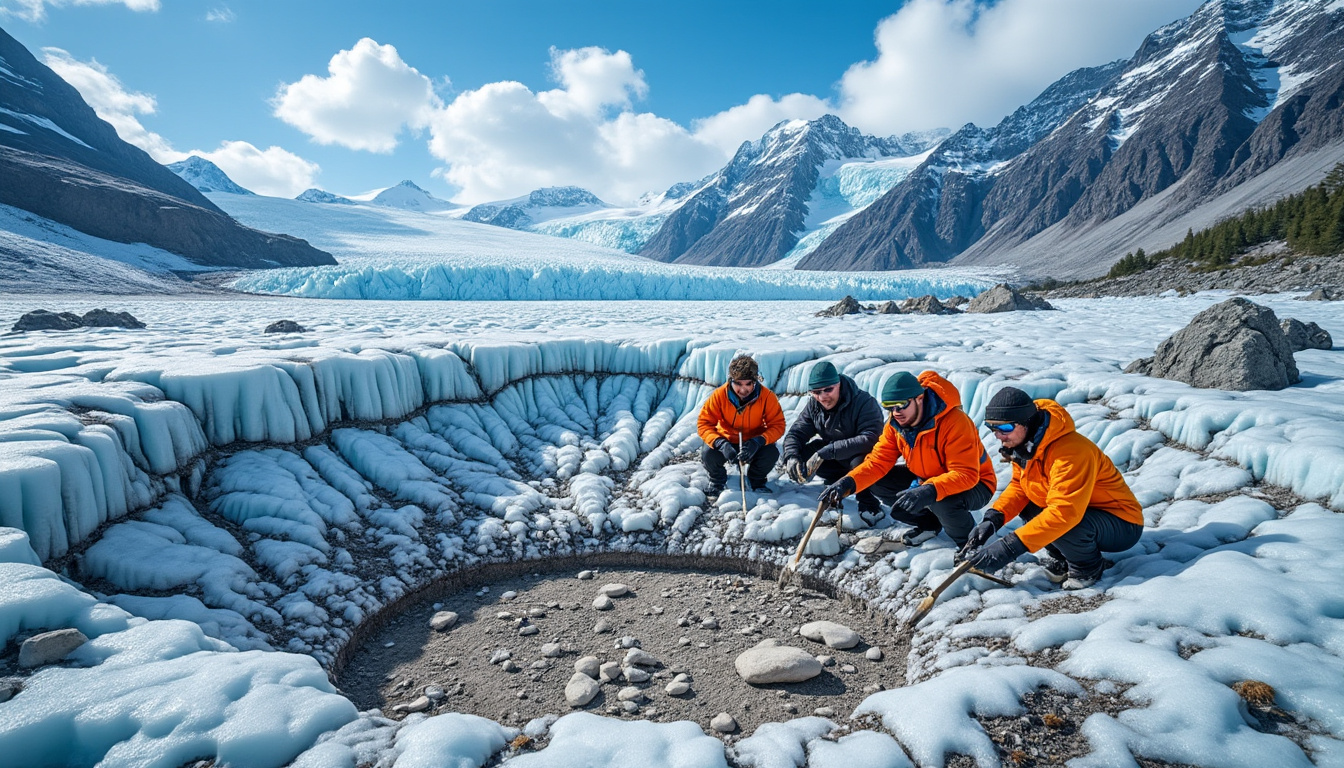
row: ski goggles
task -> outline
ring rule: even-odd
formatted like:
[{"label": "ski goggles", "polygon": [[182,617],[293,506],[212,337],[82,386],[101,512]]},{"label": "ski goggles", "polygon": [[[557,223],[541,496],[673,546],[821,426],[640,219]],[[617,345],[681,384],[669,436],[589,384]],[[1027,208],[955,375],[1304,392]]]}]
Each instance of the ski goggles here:
[{"label": "ski goggles", "polygon": [[890,401],[883,401],[881,404],[884,409],[895,411],[904,411],[914,400],[914,398],[905,399]]},{"label": "ski goggles", "polygon": [[1001,422],[1003,423],[984,424],[992,431],[1001,434],[1007,434],[1012,432],[1019,425],[1013,422]]}]

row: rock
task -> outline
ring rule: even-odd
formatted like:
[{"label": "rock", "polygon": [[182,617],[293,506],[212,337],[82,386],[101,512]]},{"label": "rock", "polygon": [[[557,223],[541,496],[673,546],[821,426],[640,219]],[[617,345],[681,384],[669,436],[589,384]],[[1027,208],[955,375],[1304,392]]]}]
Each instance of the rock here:
[{"label": "rock", "polygon": [[633,701],[624,701],[620,703],[620,710],[627,714],[636,714],[639,710],[639,706],[637,702]]},{"label": "rock", "polygon": [[1129,374],[1150,375],[1155,358],[1151,356],[1138,359],[1132,362],[1124,369],[1124,373]]},{"label": "rock", "polygon": [[1306,296],[1298,297],[1297,300],[1308,301],[1334,301],[1340,298],[1332,289],[1322,287],[1318,287]]},{"label": "rock", "polygon": [[814,714],[819,717],[828,718],[835,716],[835,710],[830,707],[820,707],[814,710]]},{"label": "rock", "polygon": [[82,319],[83,326],[93,328],[118,327],[130,329],[144,329],[146,325],[127,312],[112,312],[102,309],[94,309],[85,313]]},{"label": "rock", "polygon": [[686,681],[674,681],[665,686],[665,691],[668,695],[675,696],[685,695],[691,691],[691,686]]},{"label": "rock", "polygon": [[278,320],[267,325],[263,332],[265,334],[272,334],[303,333],[308,330],[296,322],[289,320]]},{"label": "rock", "polygon": [[17,680],[0,680],[0,704],[10,700],[22,690],[21,683]]},{"label": "rock", "polygon": [[908,299],[901,305],[901,311],[906,314],[929,314],[933,315],[956,314],[956,310],[945,305],[936,297],[932,295],[926,295]]},{"label": "rock", "polygon": [[678,672],[673,679],[675,683],[676,682],[689,682],[691,679],[687,673],[683,672]]},{"label": "rock", "polygon": [[67,628],[34,635],[23,642],[20,648],[18,662],[20,668],[27,669],[55,663],[64,659],[72,652],[86,643],[89,639],[77,629]]},{"label": "rock", "polygon": [[565,686],[564,694],[567,703],[572,707],[583,707],[592,701],[600,691],[600,687],[597,681],[585,674],[576,672]]},{"label": "rock", "polygon": [[734,662],[735,668],[741,678],[749,684],[761,684],[799,682],[813,678],[821,673],[822,666],[815,658],[802,649],[783,645],[776,639],[767,639],[739,655]]},{"label": "rock", "polygon": [[1293,352],[1309,349],[1331,350],[1333,345],[1331,334],[1314,322],[1304,323],[1293,318],[1285,318],[1281,323],[1281,327]]},{"label": "rock", "polygon": [[640,683],[647,682],[651,677],[650,673],[642,669],[634,667],[624,667],[621,672],[630,683]]},{"label": "rock", "polygon": [[879,305],[876,310],[878,314],[903,314],[900,305],[894,301],[886,301]]},{"label": "rock", "polygon": [[634,686],[626,686],[618,691],[617,696],[617,701],[632,701],[637,702],[643,698],[643,692],[638,688]]},{"label": "rock", "polygon": [[682,647],[690,645],[692,641],[687,637],[683,636],[678,638],[677,644]]},{"label": "rock", "polygon": [[594,626],[594,634],[601,634],[610,633],[613,629],[611,623],[605,619],[600,619]]},{"label": "rock", "polygon": [[658,666],[660,662],[655,657],[639,648],[632,648],[627,653],[624,659],[624,664],[627,666],[635,665],[640,666]]},{"label": "rock", "polygon": [[592,580],[594,577],[594,572],[591,570],[582,570],[577,575],[577,580]]},{"label": "rock", "polygon": [[834,666],[835,662],[834,657],[829,655],[819,655],[815,657],[823,667],[827,667]]},{"label": "rock", "polygon": [[600,672],[600,660],[595,656],[586,656],[576,660],[574,667],[576,672],[586,675],[597,680]]},{"label": "rock", "polygon": [[640,643],[634,636],[624,636],[618,640],[616,646],[622,649],[628,649],[638,647]]},{"label": "rock", "polygon": [[511,657],[511,651],[504,649],[499,649],[494,651],[490,658],[489,663],[493,664],[497,664],[510,659]]},{"label": "rock", "polygon": [[532,618],[545,618],[547,614],[545,609],[537,608],[533,607],[528,610],[528,616]]},{"label": "rock", "polygon": [[529,624],[520,627],[517,633],[521,636],[530,636],[539,634],[539,627]]},{"label": "rock", "polygon": [[880,648],[872,647],[865,652],[865,656],[868,660],[875,661],[881,661],[884,657],[883,653]]},{"label": "rock", "polygon": [[849,627],[831,621],[815,621],[802,625],[799,631],[800,635],[809,640],[825,643],[828,647],[838,649],[849,649],[862,642],[860,635]]},{"label": "rock", "polygon": [[455,626],[459,619],[459,615],[455,612],[451,611],[439,611],[434,614],[430,621],[431,628],[436,631],[445,631]]},{"label": "rock", "polygon": [[83,327],[83,322],[80,316],[69,312],[55,313],[41,309],[23,314],[12,327],[11,331],[20,332],[50,330],[71,330]]},{"label": "rock", "polygon": [[850,664],[845,664],[840,667],[840,671],[844,673],[853,673],[857,671],[856,667]]},{"label": "rock", "polygon": [[558,658],[564,653],[560,643],[553,642],[551,643],[547,643],[542,645],[540,650],[543,657],[550,658]]},{"label": "rock", "polygon": [[701,627],[705,629],[715,630],[719,628],[719,621],[714,617],[709,617],[701,620]]},{"label": "rock", "polygon": [[594,609],[601,611],[610,610],[614,608],[614,603],[608,595],[600,594],[593,601],[592,605]]},{"label": "rock", "polygon": [[620,597],[625,595],[631,590],[627,585],[618,583],[608,583],[599,588],[599,593],[611,597]]},{"label": "rock", "polygon": [[968,313],[997,313],[1013,311],[1044,310],[1053,310],[1052,306],[1046,301],[1030,295],[1021,293],[1007,284],[999,284],[985,291],[970,301],[964,310]]},{"label": "rock", "polygon": [[426,696],[422,695],[405,705],[406,711],[411,712],[421,712],[427,710],[431,707],[431,700]]},{"label": "rock", "polygon": [[957,308],[969,303],[970,299],[967,297],[959,295],[954,295],[954,296],[943,302],[944,306],[950,308]]},{"label": "rock", "polygon": [[423,692],[426,697],[435,702],[442,700],[446,697],[446,692],[440,686],[430,685],[424,688]]},{"label": "rock", "polygon": [[509,601],[515,599],[517,596],[517,591],[509,590],[502,593],[501,594],[499,599],[503,601]]},{"label": "rock", "polygon": [[516,618],[512,612],[506,611],[501,611],[496,613],[495,618],[498,620],[502,620],[507,621]]},{"label": "rock", "polygon": [[851,296],[847,295],[838,303],[826,309],[817,312],[815,316],[822,317],[835,317],[852,314],[858,314],[862,312],[862,308],[858,302]]},{"label": "rock", "polygon": [[502,670],[509,673],[519,672],[520,668],[513,660],[506,660],[501,665]]},{"label": "rock", "polygon": [[1149,375],[1181,381],[1196,387],[1241,391],[1262,389],[1271,390],[1282,389],[1300,380],[1291,348],[1273,311],[1240,297],[1234,297],[1198,313],[1188,325],[1157,346]]},{"label": "rock", "polygon": [[711,718],[710,725],[714,731],[725,734],[734,732],[738,729],[738,725],[734,718],[728,714],[722,712]]},{"label": "rock", "polygon": [[601,682],[608,683],[621,679],[621,666],[615,662],[607,662],[600,665],[599,670],[599,678]]}]

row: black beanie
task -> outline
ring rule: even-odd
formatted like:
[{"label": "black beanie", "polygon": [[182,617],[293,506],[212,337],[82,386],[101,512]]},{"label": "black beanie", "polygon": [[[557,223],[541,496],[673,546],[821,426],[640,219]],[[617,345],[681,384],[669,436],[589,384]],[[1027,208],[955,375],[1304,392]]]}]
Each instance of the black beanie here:
[{"label": "black beanie", "polygon": [[1037,408],[1030,396],[1022,390],[1012,387],[1005,387],[994,395],[986,408],[985,421],[1008,422],[1022,424],[1028,424],[1037,413]]}]

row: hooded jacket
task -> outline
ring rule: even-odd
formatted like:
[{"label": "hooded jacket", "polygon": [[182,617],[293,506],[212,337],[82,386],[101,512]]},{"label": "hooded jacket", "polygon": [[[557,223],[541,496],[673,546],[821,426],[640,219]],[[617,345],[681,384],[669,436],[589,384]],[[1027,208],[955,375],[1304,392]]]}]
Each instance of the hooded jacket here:
[{"label": "hooded jacket", "polygon": [[934,371],[924,371],[917,378],[925,388],[924,414],[921,423],[910,428],[899,428],[890,417],[876,445],[861,465],[850,472],[857,490],[863,490],[879,480],[894,467],[897,459],[903,457],[908,468],[926,484],[933,484],[939,500],[969,490],[978,484],[984,484],[992,493],[998,484],[989,455],[981,443],[978,429],[962,409],[960,396],[955,386]]},{"label": "hooded jacket", "polygon": [[701,409],[697,424],[697,432],[706,445],[712,446],[719,437],[725,438],[735,445],[758,436],[763,436],[766,444],[773,444],[783,436],[785,431],[785,418],[776,395],[758,382],[754,393],[742,402],[733,402],[738,398],[730,392],[731,383],[726,383],[713,391]]},{"label": "hooded jacket", "polygon": [[817,452],[823,460],[846,460],[867,454],[876,444],[883,429],[884,418],[882,408],[874,397],[859,387],[849,376],[840,375],[839,399],[829,412],[810,396],[801,413],[785,435],[782,450],[784,460],[801,457],[801,447],[814,437],[820,437],[825,445]]},{"label": "hooded jacket", "polygon": [[1026,451],[1013,452],[1012,479],[993,506],[1004,515],[1005,522],[1013,519],[1031,502],[1043,510],[1015,532],[1027,550],[1034,552],[1051,543],[1078,524],[1089,507],[1103,510],[1131,523],[1144,525],[1142,508],[1113,462],[1091,440],[1076,432],[1074,421],[1063,406],[1053,400],[1041,399],[1034,402],[1048,420],[1037,444]]}]

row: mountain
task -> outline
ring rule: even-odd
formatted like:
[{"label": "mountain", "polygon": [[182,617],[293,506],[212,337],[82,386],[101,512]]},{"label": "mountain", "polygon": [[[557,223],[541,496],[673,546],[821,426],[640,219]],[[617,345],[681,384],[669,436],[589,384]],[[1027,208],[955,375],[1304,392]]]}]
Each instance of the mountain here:
[{"label": "mountain", "polygon": [[0,201],[93,236],[121,243],[144,243],[181,256],[199,265],[248,268],[334,264],[332,257],[301,240],[284,235],[269,234],[243,227],[205,198],[201,192],[138,149],[120,139],[111,125],[100,119],[77,92],[12,37],[0,29],[0,180]]},{"label": "mountain", "polygon": [[404,180],[395,186],[367,195],[363,195],[352,198],[354,201],[407,210],[426,212],[435,212],[451,210],[461,207],[452,203],[439,199],[409,180]]},{"label": "mountain", "polygon": [[212,162],[204,158],[193,155],[182,161],[166,165],[168,169],[185,180],[202,193],[218,192],[233,194],[253,195],[254,193],[238,185]]},{"label": "mountain", "polygon": [[781,122],[756,141],[743,143],[727,166],[707,180],[672,213],[639,253],[658,260],[679,263],[728,266],[760,266],[780,261],[794,248],[805,228],[810,201],[824,172],[848,161],[908,157],[925,151],[942,136],[925,134],[883,139],[865,135],[830,114],[811,121],[794,120]]},{"label": "mountain", "polygon": [[299,194],[294,199],[305,202],[332,204],[352,205],[356,204],[354,200],[315,188],[311,188]]},{"label": "mountain", "polygon": [[1128,61],[1069,74],[1024,109],[1029,119],[1053,91],[1057,108],[1043,111],[1037,138],[1015,152],[984,151],[986,142],[993,144],[1003,124],[978,137],[975,126],[967,126],[882,199],[843,226],[798,266],[819,269],[891,269],[952,260],[958,264],[1012,263],[1028,273],[1079,276],[1101,273],[1127,250],[1163,248],[1180,239],[1189,227],[1199,228],[1250,206],[1264,204],[1319,181],[1344,153],[1344,3],[1315,0],[1211,0],[1189,17],[1152,32]]},{"label": "mountain", "polygon": [[476,205],[463,216],[464,220],[523,230],[529,229],[532,225],[563,216],[571,216],[611,207],[590,192],[581,188],[572,186],[563,186],[538,189],[524,196],[507,200]]}]

